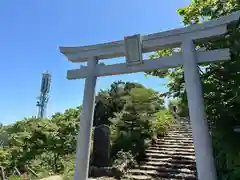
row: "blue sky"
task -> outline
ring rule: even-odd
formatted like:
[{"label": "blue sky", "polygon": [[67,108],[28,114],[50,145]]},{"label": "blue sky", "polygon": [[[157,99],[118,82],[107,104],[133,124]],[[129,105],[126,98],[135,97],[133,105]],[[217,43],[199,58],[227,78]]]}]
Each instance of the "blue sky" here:
[{"label": "blue sky", "polygon": [[[28,0],[21,1],[15,0],[0,1],[0,34],[1,38],[0,43],[1,64],[0,77],[0,123],[9,124],[30,116],[35,116],[37,112],[36,103],[36,98],[39,94],[40,89],[41,73],[47,70],[52,73],[52,82],[47,114],[50,115],[55,112],[62,112],[68,108],[75,107],[82,103],[84,81],[80,80],[70,81],[66,79],[66,70],[78,67],[78,64],[71,64],[59,51],[59,46],[76,46],[87,45],[123,39],[124,36],[131,35],[139,33],[143,35],[180,27],[181,27],[181,18],[176,12],[177,9],[190,3],[190,0],[170,0],[166,1],[154,0],[143,1],[135,0],[97,0],[93,1],[89,0],[41,0],[36,1]],[[108,88],[111,83],[116,80],[133,81],[139,82],[148,87],[161,91],[165,90],[164,84],[167,80],[162,80],[158,78],[145,78],[141,72],[134,74],[99,78],[97,85],[97,90]]]}]

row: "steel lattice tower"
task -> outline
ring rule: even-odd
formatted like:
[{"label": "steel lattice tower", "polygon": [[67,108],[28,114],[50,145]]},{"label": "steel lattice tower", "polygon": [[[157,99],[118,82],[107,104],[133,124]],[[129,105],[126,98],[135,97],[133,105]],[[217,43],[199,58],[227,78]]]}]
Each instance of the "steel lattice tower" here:
[{"label": "steel lattice tower", "polygon": [[38,99],[36,107],[37,106],[38,108],[38,118],[44,118],[46,116],[46,112],[47,104],[49,98],[49,94],[51,81],[51,74],[47,72],[46,72],[42,74],[42,80],[41,84],[40,95],[37,99]]}]

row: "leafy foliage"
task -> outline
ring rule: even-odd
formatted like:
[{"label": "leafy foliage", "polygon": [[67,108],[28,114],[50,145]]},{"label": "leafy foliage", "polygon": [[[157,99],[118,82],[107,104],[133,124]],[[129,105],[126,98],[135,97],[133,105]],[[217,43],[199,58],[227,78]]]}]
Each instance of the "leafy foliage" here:
[{"label": "leafy foliage", "polygon": [[116,153],[116,158],[114,162],[113,163],[113,167],[117,169],[121,172],[126,173],[126,169],[129,167],[131,167],[137,164],[136,163],[136,162],[133,155],[132,155],[131,151],[125,152],[121,150],[122,151],[118,151],[117,155]]}]

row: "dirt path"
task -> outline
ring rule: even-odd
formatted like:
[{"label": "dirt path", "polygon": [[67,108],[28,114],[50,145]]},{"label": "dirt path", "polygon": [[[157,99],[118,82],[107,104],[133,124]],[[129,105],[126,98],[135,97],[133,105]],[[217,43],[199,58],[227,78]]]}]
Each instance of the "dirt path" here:
[{"label": "dirt path", "polygon": [[45,178],[39,180],[62,180],[64,179],[60,176],[52,176]]}]

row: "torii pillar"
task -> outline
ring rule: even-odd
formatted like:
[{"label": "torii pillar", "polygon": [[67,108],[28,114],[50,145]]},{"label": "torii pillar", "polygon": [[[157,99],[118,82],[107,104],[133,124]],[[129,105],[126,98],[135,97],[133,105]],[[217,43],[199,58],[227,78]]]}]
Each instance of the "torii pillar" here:
[{"label": "torii pillar", "polygon": [[201,82],[197,63],[197,59],[195,51],[195,46],[192,40],[185,40],[182,44],[181,48],[183,52],[182,54],[184,62],[183,64],[184,70],[185,87],[186,87],[188,102],[190,121],[191,119],[192,132],[195,152],[197,169],[198,175],[199,180],[217,180],[217,178],[212,148],[212,144],[211,137],[209,133],[205,110],[204,101]]},{"label": "torii pillar", "polygon": [[[76,163],[75,169],[74,180],[84,180],[88,179],[89,165],[90,152],[93,121],[94,110],[95,98],[95,90],[97,77],[95,76],[91,73],[89,73],[89,74],[85,81],[82,112],[80,119],[81,119],[80,126],[80,132],[78,135],[77,142]],[[91,57],[93,58],[89,58],[88,63],[89,72],[93,72],[96,70],[97,60],[95,57]]]}]

